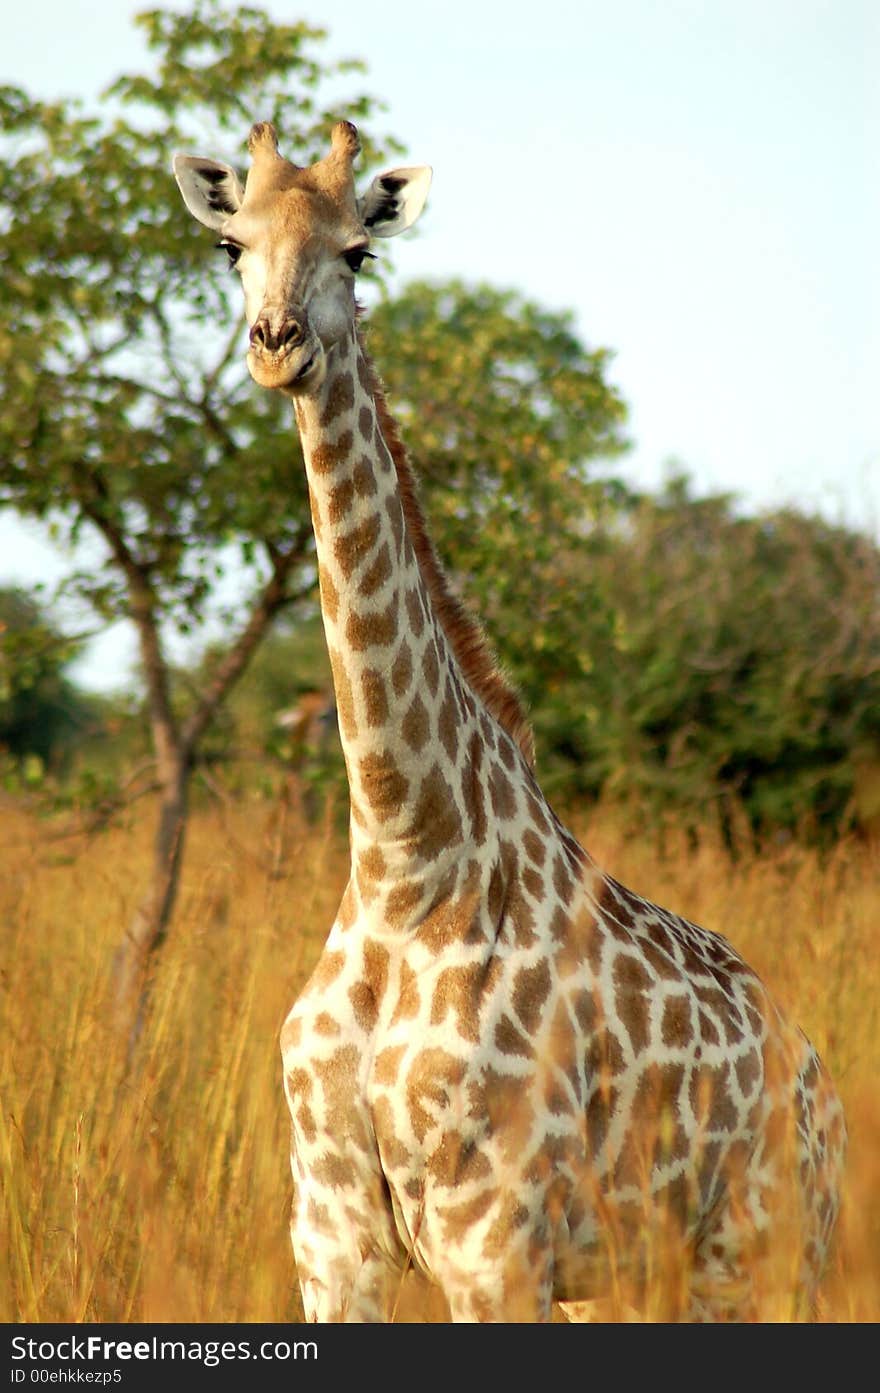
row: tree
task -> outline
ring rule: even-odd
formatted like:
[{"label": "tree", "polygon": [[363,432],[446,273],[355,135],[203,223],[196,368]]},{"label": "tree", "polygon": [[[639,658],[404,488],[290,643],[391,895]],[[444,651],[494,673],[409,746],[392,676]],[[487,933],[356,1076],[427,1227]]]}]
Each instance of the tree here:
[{"label": "tree", "polygon": [[92,719],[88,703],[67,676],[65,671],[77,655],[79,645],[62,634],[33,598],[19,589],[0,588],[0,752],[6,752],[24,772],[40,778],[45,769],[59,766],[76,735],[81,735]]},{"label": "tree", "polygon": [[[76,103],[38,101],[15,87],[0,88],[0,234],[4,311],[0,333],[0,503],[54,523],[72,540],[89,531],[104,544],[105,566],[75,578],[78,591],[107,622],[126,616],[137,628],[160,794],[153,877],[117,956],[118,993],[126,1011],[139,992],[150,955],[162,940],[172,911],[184,844],[189,782],[205,732],[276,615],[309,595],[313,589],[312,542],[303,473],[285,401],[251,390],[244,368],[238,286],[205,268],[204,239],[180,209],[169,166],[174,149],[213,148],[225,136],[233,161],[255,116],[277,122],[291,157],[304,164],[322,154],[336,113],[324,108],[321,94],[330,81],[361,70],[358,64],[321,62],[322,32],[303,23],[276,25],[259,9],[198,0],[190,14],[152,10],[137,18],[157,62],[154,74],[122,77],[106,92],[100,114],[88,115]],[[251,589],[234,618],[235,629],[187,711],[174,704],[166,648],[167,626],[189,632],[204,621],[230,558],[241,559]],[[363,128],[378,110],[373,98],[356,94],[345,99],[345,113],[361,123],[366,164],[388,154],[392,142],[377,142]],[[226,327],[218,353],[216,324]]]},{"label": "tree", "polygon": [[742,516],[728,495],[694,499],[684,478],[676,478],[658,498],[645,498],[609,531],[594,559],[593,580],[604,592],[613,615],[612,682],[603,686],[594,723],[581,737],[600,752],[601,786],[656,812],[672,812],[697,826],[715,811],[726,835],[732,836],[734,807],[741,806],[755,835],[785,829],[826,837],[869,817],[866,782],[880,768],[880,551],[870,537],[792,509]]}]

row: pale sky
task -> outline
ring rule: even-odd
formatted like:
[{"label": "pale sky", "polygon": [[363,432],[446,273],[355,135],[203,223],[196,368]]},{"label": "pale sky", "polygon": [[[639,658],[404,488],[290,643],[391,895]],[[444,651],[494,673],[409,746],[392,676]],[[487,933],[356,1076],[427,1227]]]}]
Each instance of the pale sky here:
[{"label": "pale sky", "polygon": [[[395,240],[395,261],[399,278],[454,276],[508,286],[553,309],[570,309],[586,344],[615,351],[611,376],[629,405],[633,450],[620,469],[633,485],[656,486],[671,458],[689,468],[698,490],[732,489],[751,508],[790,502],[880,533],[880,180],[880,2],[863,0],[549,0],[537,5],[508,0],[286,0],[265,5],[279,20],[305,19],[329,30],[328,56],[360,56],[369,70],[357,84],[386,102],[385,128],[407,143],[407,160],[434,166],[432,193],[419,237]],[[39,6],[6,7],[0,51],[0,81],[18,82],[39,96],[78,94],[91,99],[116,73],[143,67],[145,52],[130,17],[145,5],[119,0],[42,0]],[[65,568],[34,527],[0,517],[0,584],[54,577]],[[94,648],[80,676],[102,687],[124,682],[133,646],[118,632]],[[195,151],[236,160],[234,149]]]}]

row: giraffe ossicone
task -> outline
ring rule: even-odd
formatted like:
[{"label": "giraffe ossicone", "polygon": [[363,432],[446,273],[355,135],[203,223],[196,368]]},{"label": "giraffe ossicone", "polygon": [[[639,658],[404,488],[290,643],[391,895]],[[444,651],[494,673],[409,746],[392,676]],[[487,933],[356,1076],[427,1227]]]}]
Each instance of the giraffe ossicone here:
[{"label": "giraffe ossicone", "polygon": [[806,1038],[783,1019],[761,981],[724,939],[650,903],[602,872],[550,809],[533,775],[529,725],[477,627],[451,591],[428,536],[406,456],[358,329],[353,281],[373,237],[403,232],[420,215],[431,178],[425,166],[391,170],[357,197],[353,172],[357,132],[342,121],[323,160],[300,169],[282,157],[271,125],[253,127],[246,186],[227,164],[177,155],[174,171],[189,211],[217,233],[241,276],[250,333],[247,363],[256,382],[292,396],[307,469],[323,612],[351,797],[351,877],[321,957],[282,1029],[284,1084],[292,1121],[293,1245],[307,1319],[387,1320],[409,1266],[442,1289],[455,1320],[544,1320],[553,1302],[604,1300],[623,1290],[636,1306],[650,1279],[666,1296],[665,1317],[747,1318],[785,1310],[809,1314],[836,1217],[845,1138],[842,1109],[828,1075]]}]

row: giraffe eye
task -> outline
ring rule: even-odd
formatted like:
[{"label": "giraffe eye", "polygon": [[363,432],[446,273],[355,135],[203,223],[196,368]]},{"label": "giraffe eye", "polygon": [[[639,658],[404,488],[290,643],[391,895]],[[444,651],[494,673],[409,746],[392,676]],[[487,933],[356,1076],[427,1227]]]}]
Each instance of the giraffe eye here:
[{"label": "giraffe eye", "polygon": [[239,245],[229,240],[224,239],[216,244],[217,248],[225,251],[229,259],[230,266],[234,268],[237,264],[242,253],[243,248]]},{"label": "giraffe eye", "polygon": [[363,263],[366,258],[375,259],[374,255],[368,251],[367,246],[357,246],[346,251],[342,254],[344,259],[352,272],[356,273],[361,270]]}]

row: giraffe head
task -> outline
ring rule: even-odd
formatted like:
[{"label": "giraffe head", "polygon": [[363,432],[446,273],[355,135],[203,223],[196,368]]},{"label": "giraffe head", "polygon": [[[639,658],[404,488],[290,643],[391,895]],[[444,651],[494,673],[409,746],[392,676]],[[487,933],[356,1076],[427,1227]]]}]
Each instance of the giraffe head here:
[{"label": "giraffe head", "polygon": [[207,158],[176,154],[172,166],[185,203],[197,220],[220,233],[220,242],[241,277],[250,332],[247,363],[256,383],[298,395],[316,391],[325,377],[328,351],[349,331],[355,316],[354,278],[368,252],[370,237],[390,237],[410,227],[422,211],[431,179],[430,167],[399,168],[378,176],[360,198],[355,191],[353,164],[360,147],[355,126],[343,120],[333,128],[330,154],[310,167],[300,168],[279,155],[275,130],[269,122],[253,125],[248,141],[251,163],[244,190],[230,166]]}]

